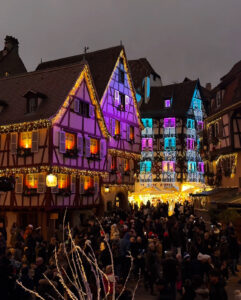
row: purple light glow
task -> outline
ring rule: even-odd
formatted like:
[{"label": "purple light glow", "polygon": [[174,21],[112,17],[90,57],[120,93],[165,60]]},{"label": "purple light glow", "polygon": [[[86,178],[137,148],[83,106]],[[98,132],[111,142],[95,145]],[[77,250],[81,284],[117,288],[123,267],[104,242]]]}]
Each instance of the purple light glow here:
[{"label": "purple light glow", "polygon": [[153,143],[152,138],[143,138],[142,141],[142,150],[149,149],[147,150],[152,150],[153,148]]},{"label": "purple light glow", "polygon": [[176,119],[174,118],[164,118],[164,128],[171,127],[175,127],[176,123],[175,124]]},{"label": "purple light glow", "polygon": [[194,139],[190,138],[187,138],[187,149],[190,150],[194,150]]},{"label": "purple light glow", "polygon": [[168,99],[166,100],[165,101],[165,108],[169,108],[171,105],[171,101],[172,100]]},{"label": "purple light glow", "polygon": [[204,173],[204,162],[199,162],[198,165],[198,170],[200,173]]},{"label": "purple light glow", "polygon": [[198,121],[197,125],[198,129],[199,130],[203,130],[203,125],[204,125],[203,121]]}]

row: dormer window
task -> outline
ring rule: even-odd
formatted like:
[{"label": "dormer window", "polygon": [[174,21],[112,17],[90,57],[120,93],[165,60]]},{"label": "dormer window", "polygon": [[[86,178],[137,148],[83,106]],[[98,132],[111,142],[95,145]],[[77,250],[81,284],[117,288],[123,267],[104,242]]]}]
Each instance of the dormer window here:
[{"label": "dormer window", "polygon": [[27,113],[31,113],[36,112],[43,99],[47,98],[46,97],[44,94],[37,92],[32,91],[28,91],[24,96],[26,98],[27,102],[27,107],[26,109]]},{"label": "dormer window", "polygon": [[37,110],[38,104],[38,99],[36,98],[32,98],[28,99],[28,104],[27,111],[28,113],[35,112]]},{"label": "dormer window", "polygon": [[164,100],[165,109],[166,108],[170,108],[171,106],[171,99],[168,99]]}]

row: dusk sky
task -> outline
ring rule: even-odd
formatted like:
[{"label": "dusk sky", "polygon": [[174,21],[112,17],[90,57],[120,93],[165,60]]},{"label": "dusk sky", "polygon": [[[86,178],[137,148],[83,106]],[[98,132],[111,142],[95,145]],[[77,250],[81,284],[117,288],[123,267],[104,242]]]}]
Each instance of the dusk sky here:
[{"label": "dusk sky", "polygon": [[91,51],[118,45],[122,39],[129,59],[144,57],[148,58],[156,72],[160,74],[164,84],[182,81],[186,76],[192,79],[199,77],[203,86],[207,82],[217,83],[220,77],[227,73],[234,63],[241,60],[241,0],[2,0],[0,14],[0,49],[2,49],[5,35],[12,35],[19,39],[20,45],[20,54],[28,70],[33,70],[41,60],[45,61],[82,53],[84,46],[88,45]]}]

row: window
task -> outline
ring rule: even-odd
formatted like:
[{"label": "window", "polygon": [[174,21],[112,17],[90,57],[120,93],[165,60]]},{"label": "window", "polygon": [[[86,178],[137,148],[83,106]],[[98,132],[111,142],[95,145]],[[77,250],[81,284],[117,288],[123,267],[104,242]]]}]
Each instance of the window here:
[{"label": "window", "polygon": [[85,117],[89,117],[89,104],[82,101],[79,101],[79,114]]},{"label": "window", "polygon": [[150,118],[145,118],[147,119],[142,119],[142,120],[144,127],[148,128],[152,128],[152,119]]},{"label": "window", "polygon": [[214,129],[215,133],[215,135],[213,136],[218,137],[219,135],[219,123],[217,122],[216,121]]},{"label": "window", "polygon": [[69,179],[67,174],[58,174],[58,188],[60,189],[64,189],[68,188],[69,184],[69,180],[67,179]]},{"label": "window", "polygon": [[111,170],[116,170],[117,168],[117,157],[116,156],[112,156],[111,161]]},{"label": "window", "polygon": [[174,172],[175,170],[175,162],[173,161],[163,161],[162,164],[162,171],[165,172]]},{"label": "window", "polygon": [[94,188],[94,178],[89,176],[85,176],[84,179],[84,190],[86,191],[92,188]]},{"label": "window", "polygon": [[196,162],[188,162],[188,172],[195,172],[196,170]]},{"label": "window", "polygon": [[175,137],[171,137],[169,138],[165,138],[164,141],[164,149],[167,150],[175,150],[176,146],[176,139]]},{"label": "window", "polygon": [[193,99],[193,109],[196,110],[201,110],[201,100],[199,99]]},{"label": "window", "polygon": [[204,162],[198,162],[198,172],[203,173],[204,173]]},{"label": "window", "polygon": [[29,98],[27,101],[27,111],[28,113],[35,112],[37,109],[38,105],[38,101],[37,97],[31,97],[33,98]]},{"label": "window", "polygon": [[129,160],[128,159],[124,159],[124,172],[128,172],[130,168],[129,164]]},{"label": "window", "polygon": [[175,118],[164,118],[164,126],[165,128],[169,127],[173,127],[171,128],[175,127]]},{"label": "window", "polygon": [[223,93],[223,91],[219,90],[216,95],[216,106],[218,109],[221,105]]},{"label": "window", "polygon": [[99,140],[91,138],[90,141],[90,153],[94,155],[99,154]]},{"label": "window", "polygon": [[143,138],[142,141],[142,150],[145,150],[143,151],[147,150],[152,151],[153,147],[153,142],[152,138]]},{"label": "window", "polygon": [[119,78],[118,78],[120,83],[124,83],[125,78],[125,74],[123,70],[119,69]]},{"label": "window", "polygon": [[28,189],[37,189],[38,185],[38,174],[27,174],[26,177],[25,184]]},{"label": "window", "polygon": [[132,142],[134,139],[134,127],[132,126],[130,126],[130,136],[129,137]]},{"label": "window", "polygon": [[144,173],[148,173],[151,172],[152,162],[150,161],[144,161],[140,162],[140,172]]},{"label": "window", "polygon": [[202,131],[203,129],[203,125],[204,125],[203,121],[198,121],[197,126],[198,131]]},{"label": "window", "polygon": [[125,95],[121,93],[119,93],[120,97],[120,108],[121,110],[125,110]]},{"label": "window", "polygon": [[194,129],[195,127],[195,121],[192,119],[187,119],[187,128]]},{"label": "window", "polygon": [[115,136],[121,135],[120,134],[120,121],[116,120],[115,121]]},{"label": "window", "polygon": [[76,135],[72,133],[67,133],[66,131],[65,140],[65,146],[66,150],[70,150],[75,148],[76,144]]},{"label": "window", "polygon": [[32,147],[32,132],[21,132],[20,137],[20,147],[26,148],[27,149]]},{"label": "window", "polygon": [[166,99],[164,102],[165,108],[170,108],[171,106],[171,100],[170,99]]},{"label": "window", "polygon": [[194,150],[194,139],[188,138],[187,139],[187,149],[190,150]]}]

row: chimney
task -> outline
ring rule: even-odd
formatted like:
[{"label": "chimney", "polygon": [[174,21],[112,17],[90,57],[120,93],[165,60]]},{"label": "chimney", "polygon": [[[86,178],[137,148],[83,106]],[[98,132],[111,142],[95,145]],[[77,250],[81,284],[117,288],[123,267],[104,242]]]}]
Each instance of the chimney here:
[{"label": "chimney", "polygon": [[212,88],[211,83],[206,83],[206,84],[205,88],[210,91],[211,91]]},{"label": "chimney", "polygon": [[6,54],[10,52],[11,50],[15,48],[17,51],[18,53],[18,45],[19,43],[17,39],[11,36],[6,36],[5,39],[4,51]]}]

